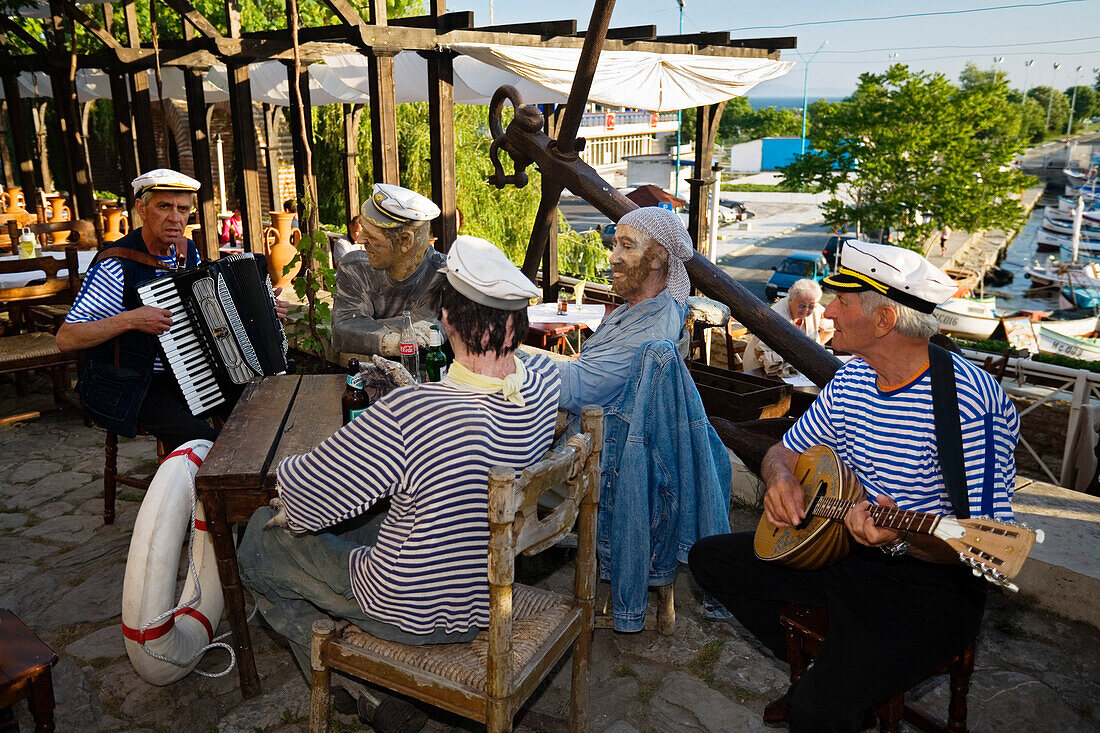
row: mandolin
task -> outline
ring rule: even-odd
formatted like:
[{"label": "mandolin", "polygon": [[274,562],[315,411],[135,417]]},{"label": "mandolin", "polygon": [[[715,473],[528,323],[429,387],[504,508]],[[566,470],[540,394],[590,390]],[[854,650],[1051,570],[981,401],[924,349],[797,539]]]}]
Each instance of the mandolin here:
[{"label": "mandolin", "polygon": [[[807,517],[796,527],[778,528],[762,515],[755,534],[754,549],[759,558],[801,569],[816,569],[838,562],[849,553],[851,540],[843,521],[849,510],[863,498],[863,488],[856,474],[841,462],[833,450],[824,446],[813,446],[799,457],[795,473],[803,488]],[[1010,581],[1020,570],[1034,543],[1043,541],[1043,531],[1034,531],[1023,525],[982,518],[963,519],[871,504],[869,511],[877,526],[936,536],[957,551],[961,562],[971,567],[974,574],[1014,591],[1019,588]]]}]

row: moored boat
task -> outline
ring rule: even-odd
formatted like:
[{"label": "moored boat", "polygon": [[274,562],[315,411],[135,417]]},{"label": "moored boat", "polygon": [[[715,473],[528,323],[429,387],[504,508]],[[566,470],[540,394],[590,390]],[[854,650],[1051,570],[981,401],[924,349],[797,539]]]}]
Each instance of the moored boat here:
[{"label": "moored boat", "polygon": [[[1055,221],[1048,217],[1044,217],[1042,227],[1044,230],[1069,237],[1073,235],[1073,222],[1071,217],[1069,222]],[[1081,237],[1082,241],[1088,240],[1095,241],[1100,241],[1100,228],[1087,222],[1086,223],[1083,217],[1081,229]]]},{"label": "moored boat", "polygon": [[1000,323],[1000,319],[995,310],[995,299],[987,298],[976,300],[961,298],[953,298],[936,308],[934,314],[939,321],[941,331],[958,337],[977,340],[988,339]]},{"label": "moored boat", "polygon": [[1056,354],[1078,359],[1091,360],[1100,360],[1100,339],[1081,336],[1074,336],[1063,334],[1047,326],[1040,326],[1038,330],[1038,345],[1040,352]]},{"label": "moored boat", "polygon": [[1025,277],[1029,278],[1035,287],[1070,284],[1071,278],[1075,283],[1100,288],[1100,263],[1092,262],[1069,262],[1056,260],[1049,256],[1045,263],[1036,262],[1024,266]]}]

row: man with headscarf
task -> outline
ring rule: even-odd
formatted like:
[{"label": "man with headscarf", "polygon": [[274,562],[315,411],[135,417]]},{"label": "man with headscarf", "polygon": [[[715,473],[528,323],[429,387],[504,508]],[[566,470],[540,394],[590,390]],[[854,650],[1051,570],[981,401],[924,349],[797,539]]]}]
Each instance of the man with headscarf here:
[{"label": "man with headscarf", "polygon": [[595,404],[608,408],[621,393],[630,375],[631,361],[638,350],[645,342],[661,339],[677,342],[681,338],[687,311],[685,303],[689,292],[690,282],[684,264],[693,254],[690,237],[675,212],[655,207],[642,207],[627,213],[618,222],[613,239],[613,250],[610,257],[613,274],[612,290],[627,302],[612,312],[584,345],[578,359],[557,363],[562,383],[559,407],[577,416],[585,404]]}]

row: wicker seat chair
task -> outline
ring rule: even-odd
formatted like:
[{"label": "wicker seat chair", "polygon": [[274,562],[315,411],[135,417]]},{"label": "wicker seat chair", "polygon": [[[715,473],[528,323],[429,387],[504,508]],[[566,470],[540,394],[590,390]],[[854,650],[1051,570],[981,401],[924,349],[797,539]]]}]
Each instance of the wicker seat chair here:
[{"label": "wicker seat chair", "polygon": [[[331,670],[337,670],[485,724],[490,733],[511,730],[513,716],[565,653],[572,647],[571,731],[586,731],[589,670],[595,581],[595,523],[600,479],[599,458],[602,440],[602,409],[589,406],[583,410],[581,434],[571,437],[564,452],[554,453],[526,469],[517,482],[511,469],[496,466],[489,472],[489,547],[490,626],[469,643],[411,647],[375,638],[350,625],[342,628],[327,620],[314,623],[311,655],[312,681],[310,731],[327,731],[330,697]],[[572,528],[579,515],[578,544],[572,596],[514,583],[514,557],[520,552],[530,556],[551,547]],[[538,497],[550,487],[566,488],[567,498],[549,515],[539,520],[537,510]]]}]

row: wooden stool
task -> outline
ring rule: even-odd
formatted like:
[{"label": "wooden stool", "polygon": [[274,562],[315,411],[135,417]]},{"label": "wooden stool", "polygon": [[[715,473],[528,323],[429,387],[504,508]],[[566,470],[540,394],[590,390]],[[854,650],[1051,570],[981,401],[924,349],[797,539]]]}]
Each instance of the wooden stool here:
[{"label": "wooden stool", "polygon": [[52,667],[58,660],[58,656],[9,610],[0,609],[0,675],[0,731],[18,731],[11,706],[26,698],[35,723],[35,730],[41,733],[50,733],[55,730],[53,718],[54,702],[52,683]]},{"label": "wooden stool", "polygon": [[[120,484],[141,489],[148,489],[151,480],[118,475],[117,468],[118,434],[108,430],[105,441],[104,490],[104,507],[103,516],[105,524],[113,524],[115,519],[115,507],[116,485]],[[157,448],[158,462],[163,460],[167,453],[167,448],[161,441],[157,439]],[[139,435],[148,435],[145,431],[139,429]]]},{"label": "wooden stool", "polygon": [[[922,731],[940,733],[966,733],[967,704],[966,699],[974,666],[975,644],[971,643],[963,652],[951,658],[921,681],[947,670],[950,676],[950,699],[946,726],[905,702],[905,689],[898,692],[879,706],[876,711],[882,733],[895,733],[903,719]],[[805,674],[810,661],[818,655],[830,627],[825,607],[793,603],[780,613],[780,622],[786,629],[787,660],[790,666],[790,678],[793,683]]]}]

